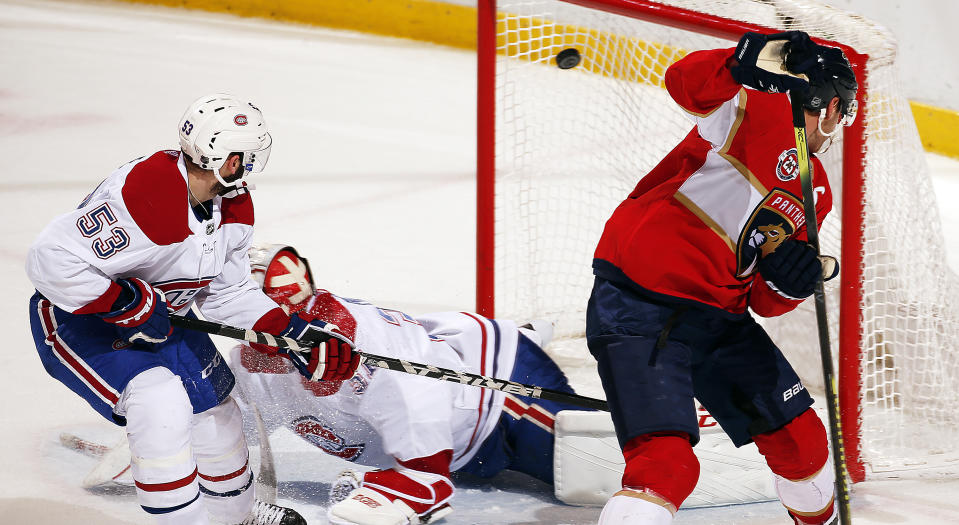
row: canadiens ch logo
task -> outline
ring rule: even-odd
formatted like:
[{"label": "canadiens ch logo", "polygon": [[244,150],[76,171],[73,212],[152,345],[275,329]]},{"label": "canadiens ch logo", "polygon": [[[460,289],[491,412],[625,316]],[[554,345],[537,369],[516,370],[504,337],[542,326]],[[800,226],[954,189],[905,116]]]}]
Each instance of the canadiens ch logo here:
[{"label": "canadiens ch logo", "polygon": [[786,182],[796,179],[800,174],[798,158],[798,154],[796,148],[792,148],[782,152],[779,157],[776,169],[776,174],[779,179]]},{"label": "canadiens ch logo", "polygon": [[349,461],[356,461],[365,449],[365,443],[353,444],[346,444],[346,440],[341,436],[335,433],[333,429],[325,425],[315,417],[309,415],[297,418],[293,422],[292,429],[301,437],[327,453]]},{"label": "canadiens ch logo", "polygon": [[248,121],[247,116],[243,114],[239,114],[234,117],[234,123],[238,126],[243,126],[247,125]]},{"label": "canadiens ch logo", "polygon": [[805,221],[801,200],[787,191],[777,188],[770,192],[760,203],[753,212],[742,231],[737,247],[737,276],[743,278],[753,273],[760,258],[774,251],[780,244],[793,235],[796,230],[804,225]]}]

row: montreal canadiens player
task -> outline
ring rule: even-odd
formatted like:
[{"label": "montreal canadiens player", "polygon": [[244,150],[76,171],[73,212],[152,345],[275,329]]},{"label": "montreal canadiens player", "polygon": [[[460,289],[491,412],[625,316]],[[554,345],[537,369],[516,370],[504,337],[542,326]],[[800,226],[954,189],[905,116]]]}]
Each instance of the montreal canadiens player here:
[{"label": "montreal canadiens player", "polygon": [[[699,439],[693,395],[704,405],[738,447],[753,440],[774,474],[778,496],[795,524],[823,524],[835,519],[834,478],[824,426],[811,407],[812,400],[787,360],[748,311],[767,318],[789,312],[813,292],[818,276],[835,277],[807,242],[788,90],[808,90],[805,125],[811,154],[819,151],[832,134],[855,119],[857,82],[843,51],[814,44],[804,32],[788,32],[775,38],[788,40],[787,72],[773,73],[757,66],[757,57],[769,41],[765,36],[747,32],[735,48],[693,52],[669,67],[664,78],[668,92],[696,126],[638,185],[607,222],[593,261],[595,281],[587,312],[587,343],[596,360],[626,464],[621,491],[606,502],[600,524],[668,524],[696,484],[700,468],[692,449]],[[819,223],[831,208],[832,194],[821,162],[811,157]],[[793,74],[806,74],[809,84]]]},{"label": "montreal canadiens player", "polygon": [[[498,391],[451,383],[363,365],[349,381],[308,382],[293,371],[286,360],[269,357],[242,343],[232,350],[231,359],[238,381],[239,401],[256,405],[268,431],[284,426],[331,455],[381,469],[342,478],[333,491],[342,497],[327,512],[331,523],[341,525],[404,525],[436,521],[451,512],[450,502],[455,490],[449,472],[458,471],[489,478],[504,469],[521,471],[551,484],[553,480],[553,425],[556,412],[576,407],[551,401],[518,397]],[[492,320],[468,312],[445,312],[414,317],[314,288],[307,262],[288,246],[264,245],[250,251],[255,278],[263,284],[265,292],[287,311],[308,319],[316,317],[335,324],[364,351],[571,392],[565,375],[541,348],[551,338],[552,326],[543,320],[522,326],[507,320]]]},{"label": "montreal canadiens player", "polygon": [[[188,315],[194,304],[207,319],[294,337],[310,336],[317,343],[312,359],[290,356],[302,373],[338,381],[352,376],[359,359],[342,337],[320,324],[284,312],[251,280],[248,254],[253,232],[253,204],[242,177],[266,167],[272,140],[259,108],[232,95],[214,94],[199,98],[189,106],[179,123],[180,150],[164,150],[133,160],[114,171],[71,212],[57,217],[44,229],[27,254],[26,270],[37,291],[30,300],[31,328],[40,358],[48,373],[86,401],[107,420],[125,426],[132,457],[132,471],[139,505],[160,524],[205,524],[209,515],[221,523],[305,524],[297,512],[255,501],[240,410],[230,395],[235,378],[207,335],[171,327],[169,315]],[[321,346],[326,347],[328,359],[320,361]]]}]

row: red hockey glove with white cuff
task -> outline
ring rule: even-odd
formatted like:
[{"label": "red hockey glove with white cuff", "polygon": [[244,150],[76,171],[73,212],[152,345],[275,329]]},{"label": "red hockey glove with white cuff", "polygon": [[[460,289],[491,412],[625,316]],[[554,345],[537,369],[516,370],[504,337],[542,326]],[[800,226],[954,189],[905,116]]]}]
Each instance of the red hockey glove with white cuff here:
[{"label": "red hockey glove with white cuff", "polygon": [[422,458],[400,463],[404,465],[441,471],[431,472],[404,467],[366,472],[359,481],[358,487],[353,490],[343,499],[330,507],[328,517],[331,524],[340,525],[404,525],[435,522],[453,511],[449,504],[454,494],[454,487],[448,476],[449,461],[453,453],[447,450],[426,458]]},{"label": "red hockey glove with white cuff", "polygon": [[[327,381],[346,380],[353,376],[360,362],[360,355],[354,351],[356,347],[350,339],[340,332],[338,326],[317,319],[309,321],[297,314],[289,318],[287,326],[276,334],[294,339],[313,346],[302,352],[256,344],[250,345],[259,351],[278,354],[288,358],[302,375],[312,381],[322,380]],[[265,329],[259,321],[253,329],[271,332],[273,330]]]},{"label": "red hockey glove with white cuff", "polygon": [[172,332],[167,305],[162,292],[155,288],[146,281],[138,278],[129,278],[116,281],[123,289],[109,312],[97,314],[106,321],[115,325],[117,331],[121,338],[133,343],[142,342],[157,344],[165,341]]}]

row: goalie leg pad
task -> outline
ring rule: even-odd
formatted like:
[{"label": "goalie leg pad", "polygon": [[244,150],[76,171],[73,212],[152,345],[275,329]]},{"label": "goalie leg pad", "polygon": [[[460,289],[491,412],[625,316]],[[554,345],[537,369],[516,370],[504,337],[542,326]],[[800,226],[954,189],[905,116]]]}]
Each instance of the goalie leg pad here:
[{"label": "goalie leg pad", "polygon": [[392,501],[380,492],[364,487],[360,487],[352,492],[348,497],[330,508],[328,512],[328,520],[333,525],[407,525],[420,522],[416,512],[400,500]]},{"label": "goalie leg pad", "polygon": [[699,476],[699,462],[692,449],[688,435],[678,432],[647,434],[634,438],[627,443],[623,451],[626,462],[623,478],[623,487],[629,489],[643,489],[654,492],[678,509],[695,487]]},{"label": "goalie leg pad", "polygon": [[[339,525],[403,525],[433,522],[453,511],[448,504],[454,494],[454,488],[447,474],[443,474],[403,468],[366,472],[359,487],[351,492],[345,499],[331,506],[328,512],[330,522]],[[437,455],[447,459],[449,451],[444,451],[439,454],[419,460],[406,461],[400,464],[435,465]]]}]

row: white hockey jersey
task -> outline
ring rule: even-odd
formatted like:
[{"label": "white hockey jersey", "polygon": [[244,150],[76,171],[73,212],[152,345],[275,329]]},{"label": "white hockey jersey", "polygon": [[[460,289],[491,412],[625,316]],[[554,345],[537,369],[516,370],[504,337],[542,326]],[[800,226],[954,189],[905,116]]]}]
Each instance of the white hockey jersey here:
[{"label": "white hockey jersey", "polygon": [[113,280],[138,276],[163,291],[172,312],[184,314],[195,301],[205,318],[249,329],[266,312],[277,307],[250,278],[247,252],[252,241],[253,227],[253,208],[250,193],[243,193],[231,198],[214,197],[208,220],[199,220],[191,209],[185,160],[179,151],[167,150],[134,160],[120,167],[108,177],[73,211],[56,218],[44,229],[28,252],[25,270],[38,291],[64,311],[80,314],[108,311],[120,290]]},{"label": "white hockey jersey", "polygon": [[[309,383],[282,358],[268,356],[242,344],[233,348],[230,356],[238,383],[234,395],[243,404],[255,403],[269,432],[285,426],[327,453],[368,466],[387,468],[394,466],[394,458],[404,461],[431,455],[446,449],[453,449],[452,471],[468,463],[498,422],[505,396],[500,392],[425,378],[390,370],[361,366],[354,378],[341,384]],[[335,324],[364,352],[501,378],[509,378],[515,361],[518,336],[517,326],[509,321],[493,321],[472,313],[449,312],[430,314],[415,318],[401,312],[380,308],[361,300],[342,298],[320,289],[301,315],[315,316]]]}]

